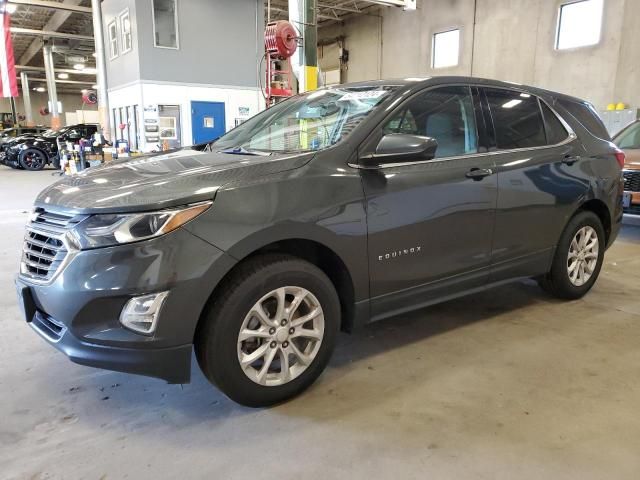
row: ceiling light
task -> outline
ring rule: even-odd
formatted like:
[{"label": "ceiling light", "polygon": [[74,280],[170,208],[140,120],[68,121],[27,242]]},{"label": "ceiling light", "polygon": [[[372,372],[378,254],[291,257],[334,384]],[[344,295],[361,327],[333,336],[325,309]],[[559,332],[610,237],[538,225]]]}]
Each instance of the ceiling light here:
[{"label": "ceiling light", "polygon": [[75,70],[79,70],[81,71],[85,69],[85,64],[81,63],[76,63],[78,64],[74,64],[73,67]]},{"label": "ceiling light", "polygon": [[17,9],[18,6],[19,5],[10,3],[11,4],[6,4],[5,8],[5,12],[9,14],[14,14]]},{"label": "ceiling light", "polygon": [[59,79],[67,79],[69,78],[69,74],[67,73],[59,73],[58,76]]},{"label": "ceiling light", "polygon": [[82,93],[84,94],[87,93],[88,90],[86,89],[82,89],[81,92]]},{"label": "ceiling light", "polygon": [[43,87],[38,87],[34,89],[36,90],[34,91],[40,92],[44,92],[47,90]]},{"label": "ceiling light", "polygon": [[92,52],[92,57],[96,58],[97,56],[98,55],[94,52],[93,54]]},{"label": "ceiling light", "polygon": [[92,85],[92,89],[98,89],[98,85],[97,84],[93,84],[95,85]]}]

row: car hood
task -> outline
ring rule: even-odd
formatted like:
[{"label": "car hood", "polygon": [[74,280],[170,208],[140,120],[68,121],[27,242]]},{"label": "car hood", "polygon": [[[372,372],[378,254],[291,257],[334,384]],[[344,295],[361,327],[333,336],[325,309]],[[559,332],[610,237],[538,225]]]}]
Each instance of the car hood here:
[{"label": "car hood", "polygon": [[223,185],[235,181],[246,181],[272,174],[301,167],[311,160],[313,153],[295,154],[274,154],[267,156],[260,156],[206,152],[186,148],[174,152],[114,161],[104,166],[90,168],[79,174],[65,177],[44,190],[37,197],[35,205],[46,209],[70,211],[77,213],[93,213],[146,211],[213,199],[216,193]]},{"label": "car hood", "polygon": [[625,163],[624,168],[628,170],[640,170],[640,149],[624,149],[625,157]]}]

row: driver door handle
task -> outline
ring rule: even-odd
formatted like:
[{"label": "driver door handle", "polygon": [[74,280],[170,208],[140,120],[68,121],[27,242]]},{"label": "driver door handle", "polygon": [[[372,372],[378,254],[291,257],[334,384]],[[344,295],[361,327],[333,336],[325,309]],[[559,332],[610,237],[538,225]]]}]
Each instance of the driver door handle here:
[{"label": "driver door handle", "polygon": [[493,174],[493,170],[492,169],[484,168],[472,168],[464,175],[468,178],[470,178],[477,181],[481,180],[485,177],[489,176]]}]

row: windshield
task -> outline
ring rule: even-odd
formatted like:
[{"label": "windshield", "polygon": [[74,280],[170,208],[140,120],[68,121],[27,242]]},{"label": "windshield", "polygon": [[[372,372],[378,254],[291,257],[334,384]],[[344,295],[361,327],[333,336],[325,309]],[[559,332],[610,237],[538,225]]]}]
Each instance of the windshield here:
[{"label": "windshield", "polygon": [[228,150],[233,153],[256,151],[271,152],[300,152],[321,150],[330,147],[343,139],[397,87],[382,85],[373,86],[321,89],[303,95],[297,96],[277,104],[252,118],[216,141],[211,148],[218,150]]},{"label": "windshield", "polygon": [[628,127],[621,132],[614,138],[614,142],[619,148],[624,149],[640,149],[640,121]]},{"label": "windshield", "polygon": [[57,136],[65,132],[70,127],[63,127],[61,128],[56,130],[52,129],[49,129],[43,132],[41,136],[50,137]]}]

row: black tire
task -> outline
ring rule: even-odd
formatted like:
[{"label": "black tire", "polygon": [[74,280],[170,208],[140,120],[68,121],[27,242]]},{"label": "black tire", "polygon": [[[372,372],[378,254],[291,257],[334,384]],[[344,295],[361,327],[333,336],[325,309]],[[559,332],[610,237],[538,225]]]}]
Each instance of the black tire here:
[{"label": "black tire", "polygon": [[[205,311],[194,340],[195,351],[200,367],[207,378],[234,401],[249,407],[262,407],[279,403],[297,395],[310,386],[326,367],[334,348],[340,324],[340,302],[334,286],[327,276],[315,265],[295,257],[279,254],[267,254],[248,259],[238,266],[216,291]],[[238,337],[243,321],[251,309],[263,296],[276,289],[285,286],[293,286],[305,288],[319,301],[324,317],[324,334],[314,358],[300,375],[282,385],[268,386],[257,384],[242,370],[238,356]]]},{"label": "black tire", "polygon": [[[571,300],[581,298],[591,289],[598,277],[602,266],[605,248],[605,232],[601,221],[597,215],[590,211],[580,211],[571,218],[562,234],[556,249],[551,269],[547,274],[538,280],[541,287],[550,294],[558,298]],[[598,251],[596,264],[590,278],[583,285],[577,286],[570,280],[568,269],[568,256],[571,243],[579,230],[587,226],[591,227],[596,231],[598,242]]]},{"label": "black tire", "polygon": [[46,153],[39,149],[35,148],[28,148],[21,152],[19,156],[19,160],[20,166],[26,170],[34,171],[38,171],[43,169],[47,163],[47,157]]}]

